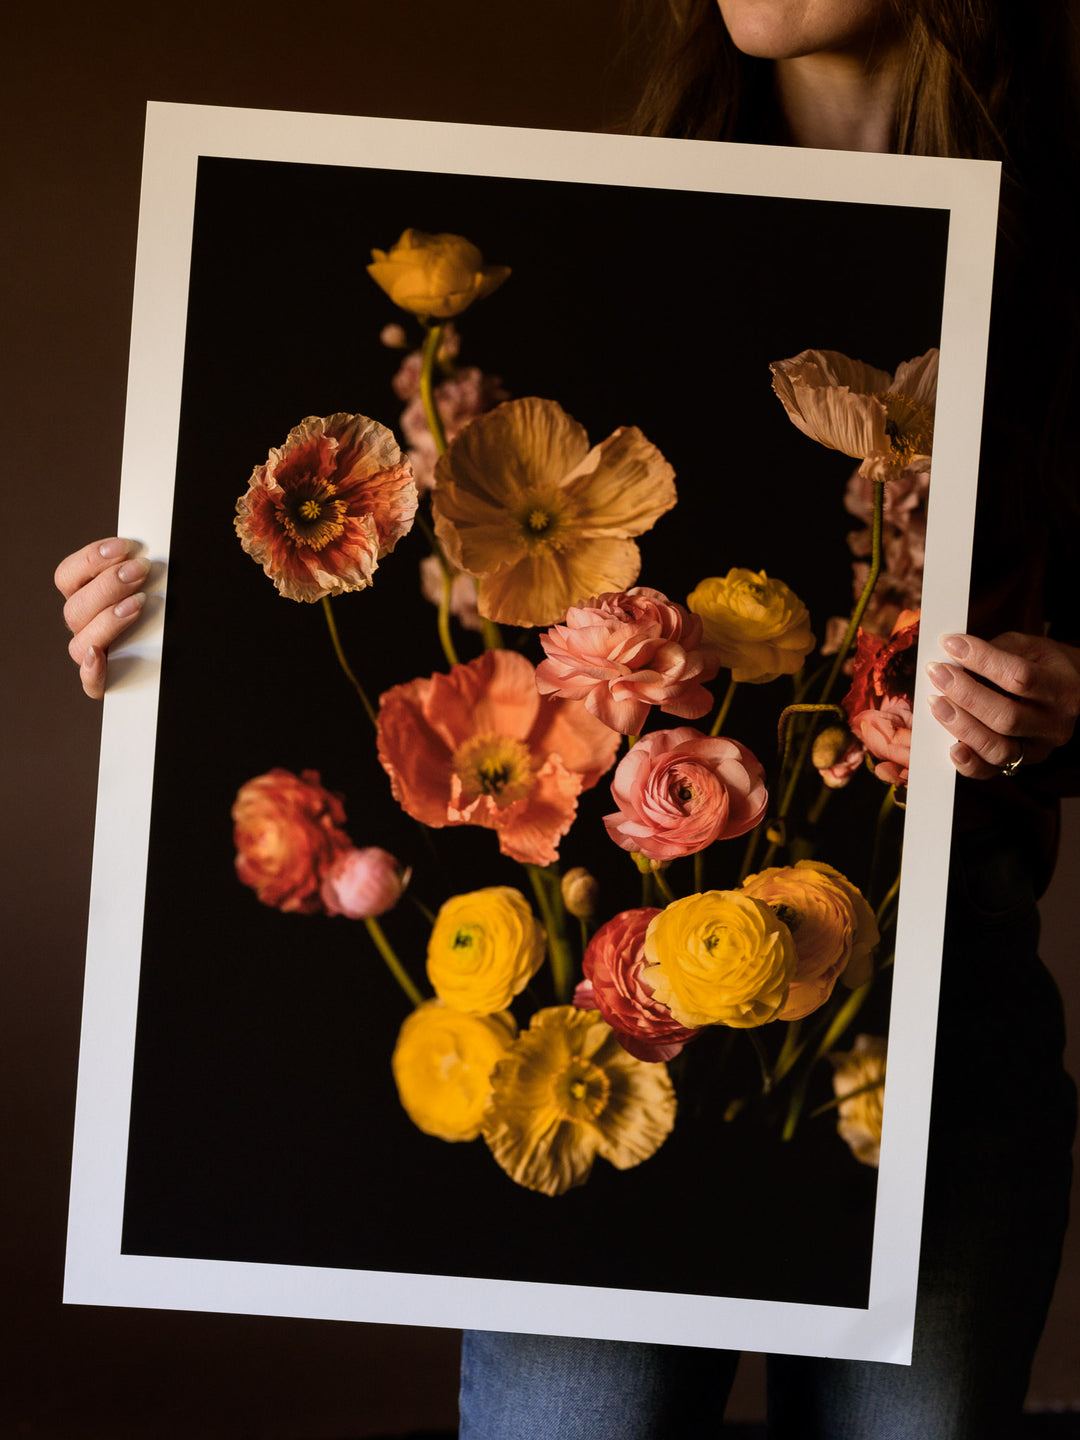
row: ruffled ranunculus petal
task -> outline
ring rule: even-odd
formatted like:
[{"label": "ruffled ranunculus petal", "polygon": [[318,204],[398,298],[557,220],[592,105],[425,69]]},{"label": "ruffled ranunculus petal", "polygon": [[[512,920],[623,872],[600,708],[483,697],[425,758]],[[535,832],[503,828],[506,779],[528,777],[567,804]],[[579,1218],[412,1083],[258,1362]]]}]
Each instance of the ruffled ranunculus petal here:
[{"label": "ruffled ranunculus petal", "polygon": [[440,908],[428,942],[427,975],[439,999],[452,1008],[472,1015],[489,1015],[506,1008],[539,969],[545,954],[545,933],[523,895],[511,886],[494,886],[453,897]]},{"label": "ruffled ranunculus petal", "polygon": [[339,856],[354,848],[344,829],[345,813],[340,797],[322,787],[318,771],[306,770],[298,776],[280,766],[243,784],[232,807],[237,877],[254,891],[261,902],[287,912],[316,913],[324,909],[319,887]]},{"label": "ruffled ranunculus petal", "polygon": [[421,1131],[449,1142],[467,1142],[478,1138],[489,1092],[491,1072],[517,1034],[517,1026],[509,1011],[487,1016],[467,1015],[436,999],[424,1002],[408,1015],[400,1028],[391,1063],[399,1098],[410,1119]]},{"label": "ruffled ranunculus petal", "polygon": [[656,1001],[653,990],[645,978],[644,938],[649,924],[660,911],[654,908],[642,908],[621,912],[599,928],[587,946],[582,965],[586,978],[575,992],[574,1003],[578,1008],[598,1009],[610,1025],[620,1045],[639,1060],[651,1062],[672,1060],[699,1031],[680,1025],[665,1006]]}]

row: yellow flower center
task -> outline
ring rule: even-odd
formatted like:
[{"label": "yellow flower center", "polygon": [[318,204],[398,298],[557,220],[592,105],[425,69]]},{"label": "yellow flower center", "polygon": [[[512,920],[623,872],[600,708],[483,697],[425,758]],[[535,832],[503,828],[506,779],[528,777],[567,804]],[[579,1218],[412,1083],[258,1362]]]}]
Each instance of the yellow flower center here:
[{"label": "yellow flower center", "polygon": [[901,467],[909,464],[916,455],[928,455],[932,452],[933,429],[933,419],[927,407],[900,391],[891,391],[881,397],[886,407],[886,418],[885,427],[894,456]]},{"label": "yellow flower center", "polygon": [[610,1096],[610,1080],[601,1068],[582,1058],[576,1057],[554,1077],[554,1097],[562,1118],[579,1123],[590,1123],[596,1120],[606,1107]]},{"label": "yellow flower center", "polygon": [[516,513],[516,520],[520,538],[530,550],[547,549],[561,549],[568,518],[566,505],[558,494],[540,495],[534,494],[529,497]]},{"label": "yellow flower center", "polygon": [[282,527],[295,543],[318,552],[344,532],[347,507],[344,501],[336,498],[336,488],[330,481],[309,477],[297,484],[280,504],[278,512]]},{"label": "yellow flower center", "polygon": [[533,786],[534,777],[530,752],[522,742],[507,736],[495,734],[483,734],[466,741],[453,756],[453,768],[460,779],[465,797],[470,801],[484,794],[492,798],[500,809],[527,795]]}]

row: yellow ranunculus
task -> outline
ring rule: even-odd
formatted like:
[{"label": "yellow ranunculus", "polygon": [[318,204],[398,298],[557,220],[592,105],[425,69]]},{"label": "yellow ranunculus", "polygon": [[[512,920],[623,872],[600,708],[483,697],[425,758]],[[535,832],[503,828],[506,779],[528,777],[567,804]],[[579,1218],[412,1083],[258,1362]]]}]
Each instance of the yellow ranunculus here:
[{"label": "yellow ranunculus", "polygon": [[774,1019],[783,1007],[796,966],[796,951],[790,932],[767,905],[739,891],[710,891],[676,900],[652,920],[645,935],[645,956],[650,963],[642,977],[653,987],[656,999],[667,1006],[678,1022],[689,1027],[721,1023],[736,1028],[754,1028]]},{"label": "yellow ranunculus", "polygon": [[720,652],[722,666],[732,671],[732,680],[761,684],[798,670],[815,643],[806,606],[782,581],[768,578],[765,572],[734,568],[724,577],[713,577],[702,580],[686,601],[689,609],[702,618],[705,640]]},{"label": "yellow ranunculus", "polygon": [[447,1141],[472,1141],[479,1135],[485,1105],[491,1089],[491,1072],[517,1034],[516,1022],[508,1012],[486,1016],[465,1015],[436,1000],[429,1000],[413,1011],[402,1024],[391,1062],[401,1104],[415,1125],[424,1132]]},{"label": "yellow ranunculus", "polygon": [[839,1099],[837,1130],[859,1162],[874,1167],[878,1167],[882,1128],[883,1098],[886,1069],[886,1041],[881,1037],[858,1035],[850,1052],[835,1052],[828,1057],[834,1067],[833,1082],[834,1093]]},{"label": "yellow ranunculus", "polygon": [[664,1063],[638,1060],[621,1047],[607,1023],[595,1012],[560,1006],[541,1009],[495,1067],[482,1132],[497,1162],[518,1185],[549,1195],[558,1195],[587,1180],[597,1155],[621,1170],[631,1168],[652,1156],[673,1129],[676,1107],[674,1089]]},{"label": "yellow ranunculus", "polygon": [[428,944],[427,975],[439,998],[454,1009],[473,1015],[490,1015],[505,1009],[538,970],[544,958],[545,933],[521,892],[512,887],[494,886],[454,897],[441,907]]},{"label": "yellow ranunculus", "polygon": [[743,892],[769,905],[792,933],[798,960],[788,997],[777,1018],[787,1020],[801,1019],[820,1007],[830,997],[838,977],[850,988],[856,988],[870,979],[872,951],[880,938],[873,910],[856,887],[834,868],[821,862],[803,860],[792,866],[770,868],[743,881]]},{"label": "yellow ranunculus", "polygon": [[410,228],[405,230],[395,245],[387,252],[372,249],[373,262],[367,266],[368,273],[399,307],[432,320],[444,320],[460,314],[475,300],[490,294],[510,275],[510,267],[485,265],[480,250],[464,237],[451,234],[430,234]]}]

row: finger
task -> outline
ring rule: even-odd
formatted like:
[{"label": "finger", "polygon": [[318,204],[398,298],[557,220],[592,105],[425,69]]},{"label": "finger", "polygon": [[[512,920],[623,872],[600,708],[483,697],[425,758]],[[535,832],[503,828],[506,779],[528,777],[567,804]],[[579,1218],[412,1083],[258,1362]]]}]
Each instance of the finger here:
[{"label": "finger", "polygon": [[64,558],[57,567],[54,576],[54,582],[63,595],[68,598],[110,566],[130,555],[137,546],[137,542],[119,537],[111,537],[93,543]]},{"label": "finger", "polygon": [[87,647],[80,668],[80,678],[84,692],[90,699],[102,699],[104,695],[106,675],[106,662],[104,652],[94,647]]},{"label": "finger", "polygon": [[144,593],[140,592],[127,597],[118,604],[105,611],[98,613],[89,623],[73,636],[68,646],[69,655],[82,669],[85,663],[87,651],[92,648],[105,653],[112,644],[134,621],[142,611],[146,597]]},{"label": "finger", "polygon": [[968,635],[946,635],[941,638],[941,647],[969,672],[977,675],[1008,693],[1038,704],[1056,704],[1063,681],[1069,683],[1071,667],[1056,643],[1040,636],[1026,635],[1016,632],[1006,632],[990,642]]},{"label": "finger", "polygon": [[1047,708],[1005,693],[982,682],[958,666],[932,662],[926,666],[928,677],[935,688],[959,709],[970,715],[988,730],[1000,736],[1031,736],[1049,738],[1054,725],[1054,716]]},{"label": "finger", "polygon": [[1046,757],[1052,747],[1043,741],[1027,737],[1022,740],[995,732],[941,695],[930,695],[929,700],[930,708],[936,719],[959,743],[951,748],[950,754],[957,769],[963,774],[972,778],[985,779],[997,774],[1022,755],[1024,762],[1036,763]]},{"label": "finger", "polygon": [[100,614],[111,610],[117,605],[134,594],[145,583],[150,567],[148,562],[138,557],[132,557],[119,564],[115,563],[86,583],[72,594],[64,606],[64,619],[69,629],[74,633],[80,632]]}]

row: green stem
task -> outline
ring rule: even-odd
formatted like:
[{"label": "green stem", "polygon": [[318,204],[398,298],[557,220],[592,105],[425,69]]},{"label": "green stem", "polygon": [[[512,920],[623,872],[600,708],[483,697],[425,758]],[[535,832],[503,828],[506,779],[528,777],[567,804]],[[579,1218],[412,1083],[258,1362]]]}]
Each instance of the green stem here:
[{"label": "green stem", "polygon": [[322,601],[323,611],[337,658],[344,673],[356,691],[372,724],[377,724],[376,714],[362,686],[350,667],[345,656],[331,608],[329,596],[323,596]]},{"label": "green stem", "polygon": [[747,1029],[745,1032],[755,1052],[761,1072],[762,1080],[762,1094],[766,1095],[770,1093],[773,1083],[773,1076],[770,1071],[764,1045],[755,1029]]},{"label": "green stem", "polygon": [[481,631],[485,649],[490,650],[504,649],[504,644],[501,631],[498,625],[485,617],[481,616]]},{"label": "green stem", "polygon": [[880,930],[884,917],[898,894],[900,886],[900,875],[899,872],[877,909],[875,917]]},{"label": "green stem", "polygon": [[565,931],[565,916],[559,891],[557,904],[552,902],[557,886],[548,886],[550,873],[538,865],[527,863],[526,868],[543,918],[547,935],[547,946],[557,1004],[570,1004],[573,991],[572,981],[573,959]]},{"label": "green stem", "polygon": [[729,712],[737,686],[737,682],[731,679],[710,731],[710,737],[718,736]]},{"label": "green stem", "polygon": [[665,874],[661,869],[653,872],[655,882],[658,889],[665,900],[670,904],[675,902],[677,898],[668,881]]},{"label": "green stem", "polygon": [[423,348],[419,389],[428,426],[434,440],[437,453],[440,456],[445,453],[447,446],[445,431],[436,404],[433,389],[433,375],[435,363],[444,328],[442,325],[428,326]]},{"label": "green stem", "polygon": [[799,1042],[801,1026],[801,1021],[796,1020],[789,1023],[782,1047],[773,1070],[773,1076],[774,1082],[778,1082],[794,1065],[802,1051],[802,1047]]},{"label": "green stem", "polygon": [[450,606],[453,575],[449,567],[444,564],[437,624],[440,642],[449,665],[453,667],[459,663],[450,628]]},{"label": "green stem", "polygon": [[885,1082],[883,1078],[870,1081],[854,1089],[823,1103],[810,1112],[808,1118],[812,1119],[840,1106],[844,1101],[883,1087]]},{"label": "green stem", "polygon": [[423,1002],[423,997],[405,970],[378,923],[373,917],[367,917],[364,922],[374,943],[395,979],[414,1006],[420,1006]]}]

